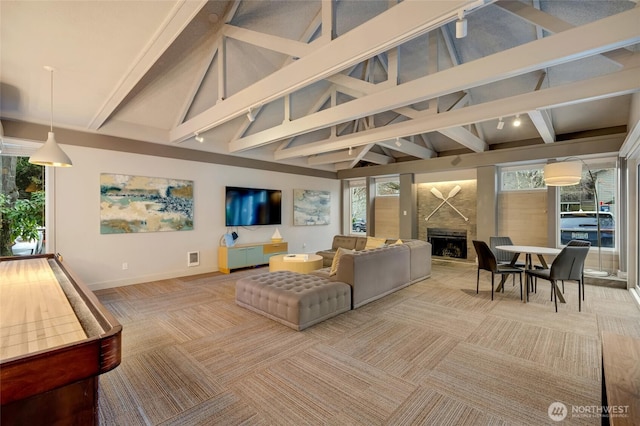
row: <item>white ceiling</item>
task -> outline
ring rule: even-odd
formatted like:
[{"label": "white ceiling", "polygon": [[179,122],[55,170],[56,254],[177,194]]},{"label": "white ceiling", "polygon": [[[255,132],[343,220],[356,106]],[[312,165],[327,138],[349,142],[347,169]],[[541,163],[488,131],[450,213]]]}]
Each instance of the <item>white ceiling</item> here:
[{"label": "white ceiling", "polygon": [[[620,133],[620,126],[629,126],[631,94],[640,90],[640,9],[634,1],[529,0],[525,1],[406,0],[402,2],[365,0],[249,1],[0,1],[0,85],[2,119],[50,124],[50,75],[43,67],[54,66],[54,126],[156,143],[331,170],[438,157],[453,153],[486,152],[507,143],[534,144],[555,143],[585,132]],[[469,34],[460,40],[455,37],[455,18],[464,10]],[[517,129],[510,124],[517,113],[524,123]],[[202,144],[193,139],[197,131],[206,139]],[[505,119],[504,129],[496,129],[499,116]],[[252,123],[246,115],[250,108],[257,118]]]}]

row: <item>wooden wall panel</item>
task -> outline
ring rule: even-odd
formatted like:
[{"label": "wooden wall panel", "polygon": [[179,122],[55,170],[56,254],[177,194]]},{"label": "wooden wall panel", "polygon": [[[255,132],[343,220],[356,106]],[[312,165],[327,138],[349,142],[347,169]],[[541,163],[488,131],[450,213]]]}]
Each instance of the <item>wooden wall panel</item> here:
[{"label": "wooden wall panel", "polygon": [[549,246],[547,239],[547,191],[518,191],[516,192],[501,192],[498,197],[498,231],[499,235],[510,236],[515,245]]},{"label": "wooden wall panel", "polygon": [[394,238],[399,238],[399,221],[400,201],[398,196],[379,196],[375,198],[375,237]]}]

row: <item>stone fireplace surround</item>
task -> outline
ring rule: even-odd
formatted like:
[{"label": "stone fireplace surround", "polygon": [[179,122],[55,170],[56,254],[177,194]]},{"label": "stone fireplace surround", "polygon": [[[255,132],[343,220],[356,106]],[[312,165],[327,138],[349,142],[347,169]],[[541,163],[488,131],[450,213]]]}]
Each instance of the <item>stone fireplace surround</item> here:
[{"label": "stone fireplace surround", "polygon": [[[435,238],[444,238],[434,245],[434,258],[450,258],[463,261],[475,261],[475,252],[471,241],[477,237],[477,221],[476,217],[477,201],[477,187],[476,180],[460,180],[443,182],[421,183],[417,184],[418,226],[419,239],[429,241],[429,230],[446,230],[450,235],[440,235]],[[465,233],[466,252],[464,256],[456,257],[450,255],[457,250],[445,249],[444,255],[436,255],[437,246],[447,246],[451,243],[462,248],[461,240]],[[468,219],[467,221],[449,205],[432,194],[431,189],[435,188],[446,198],[451,191],[457,184],[461,187],[460,191],[448,201]],[[429,216],[429,221],[425,220]]]}]

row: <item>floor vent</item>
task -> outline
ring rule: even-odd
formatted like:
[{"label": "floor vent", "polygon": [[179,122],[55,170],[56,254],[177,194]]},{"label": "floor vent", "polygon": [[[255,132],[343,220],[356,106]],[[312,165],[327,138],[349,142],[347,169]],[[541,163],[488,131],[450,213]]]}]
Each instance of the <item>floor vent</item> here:
[{"label": "floor vent", "polygon": [[199,251],[195,251],[191,252],[188,252],[188,267],[198,266],[199,264]]}]

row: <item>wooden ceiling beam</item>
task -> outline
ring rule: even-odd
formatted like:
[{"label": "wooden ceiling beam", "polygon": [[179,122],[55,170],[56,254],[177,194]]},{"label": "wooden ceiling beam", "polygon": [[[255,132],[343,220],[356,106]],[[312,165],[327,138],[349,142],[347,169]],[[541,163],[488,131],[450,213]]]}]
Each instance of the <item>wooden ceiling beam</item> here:
[{"label": "wooden ceiling beam", "polygon": [[88,125],[89,130],[98,130],[114,112],[126,97],[134,88],[162,55],[171,45],[203,7],[207,4],[208,0],[183,0],[176,3],[169,18],[165,22],[163,28],[157,33],[141,55],[108,97],[105,102]]},{"label": "wooden ceiling beam", "polygon": [[475,105],[460,109],[391,125],[329,140],[315,142],[282,151],[275,154],[275,160],[280,160],[310,155],[373,143],[379,143],[394,139],[400,135],[404,136],[430,132],[466,124],[491,120],[517,113],[525,113],[532,110],[564,106],[629,94],[640,90],[640,82],[638,78],[640,68],[630,68],[610,74],[557,87],[550,88]]},{"label": "wooden ceiling beam", "polygon": [[383,141],[376,143],[383,147],[422,159],[426,159],[435,157],[436,153],[429,149],[416,144],[408,140],[400,137],[398,141],[400,145],[397,144],[395,140],[391,141]]},{"label": "wooden ceiling beam", "polygon": [[[230,152],[237,152],[254,148],[286,138],[313,131],[347,121],[408,105],[470,88],[495,82],[552,66],[574,61],[623,46],[640,42],[640,30],[637,24],[640,20],[640,7],[536,41],[509,49],[433,74],[364,97],[254,134],[230,143],[229,148]],[[503,116],[527,111],[506,111]]]},{"label": "wooden ceiling beam", "polygon": [[252,45],[299,58],[306,56],[314,50],[314,46],[303,42],[284,38],[239,27],[228,24],[224,26],[224,36],[230,38],[244,42]]},{"label": "wooden ceiling beam", "polygon": [[[456,19],[458,10],[478,2],[468,0],[452,0],[444,2],[404,1],[330,42],[322,45],[306,56],[284,68],[266,77],[211,107],[170,131],[170,138],[174,143],[190,137],[195,132],[203,132],[245,114],[248,108],[268,103],[341,71],[366,59],[404,43]],[[404,24],[397,25],[398,21]]]},{"label": "wooden ceiling beam", "polygon": [[[496,5],[502,8],[506,11],[538,27],[555,34],[575,28],[573,25],[554,16],[544,12],[532,6],[516,1],[497,1]],[[621,65],[621,61],[632,53],[626,49],[616,49],[616,50],[602,53],[602,55],[618,65]]]}]

